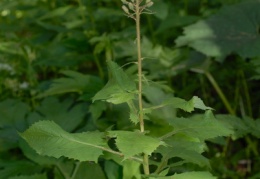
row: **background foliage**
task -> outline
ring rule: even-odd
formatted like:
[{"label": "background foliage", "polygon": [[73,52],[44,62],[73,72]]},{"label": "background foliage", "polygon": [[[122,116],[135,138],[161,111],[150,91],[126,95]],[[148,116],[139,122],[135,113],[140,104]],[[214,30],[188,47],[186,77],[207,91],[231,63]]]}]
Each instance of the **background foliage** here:
[{"label": "background foliage", "polygon": [[[19,135],[26,130],[24,134],[37,131],[41,137],[41,127],[51,121],[50,130],[44,133],[50,136],[44,146],[54,148],[50,144],[50,139],[55,145],[55,135],[64,137],[56,148],[62,144],[67,145],[74,140],[81,141],[83,135],[92,139],[91,135],[100,135],[100,140],[95,144],[104,147],[118,148],[130,157],[136,155],[135,151],[121,142],[140,137],[148,144],[153,144],[150,149],[141,152],[155,152],[151,157],[156,167],[159,160],[169,159],[170,170],[161,172],[161,178],[167,178],[163,173],[173,175],[177,178],[194,176],[198,178],[215,176],[219,178],[259,178],[259,145],[260,129],[259,96],[260,62],[259,48],[260,0],[234,0],[154,0],[153,15],[143,15],[142,20],[142,45],[144,60],[143,64],[147,82],[156,81],[144,89],[145,104],[148,111],[146,117],[150,119],[146,124],[152,137],[142,136],[137,133],[126,133],[136,129],[135,115],[129,117],[128,106],[122,103],[134,97],[119,90],[131,91],[136,68],[130,65],[136,60],[135,43],[135,27],[133,22],[125,16],[121,9],[122,3],[118,0],[97,0],[93,1],[83,0],[1,0],[0,5],[0,157],[0,178],[22,179],[61,178],[98,178],[102,179],[141,178],[140,164],[132,161],[124,160],[104,151],[102,159],[95,159],[103,152],[87,148],[94,151],[90,156],[52,158],[61,156],[54,152],[48,157],[37,154]],[[175,128],[182,129],[183,121],[195,129],[185,131],[165,142],[170,146],[175,146],[174,150],[158,143],[153,137],[161,136]],[[203,119],[199,109],[194,115],[183,112],[202,108],[193,96],[199,96],[207,106],[213,107],[217,122],[208,123],[204,119],[213,119],[212,114],[206,113]],[[121,88],[107,90],[105,94],[99,92],[112,77]],[[234,131],[230,137],[216,137],[230,134],[230,131],[211,132],[218,125],[224,125]],[[105,62],[110,60],[115,60],[117,64],[124,67],[125,72],[118,70],[116,64],[109,64],[110,73]],[[165,107],[151,112],[151,107],[159,105],[166,100]],[[104,144],[104,136],[117,139]],[[175,109],[167,99],[173,99],[175,104],[180,104]],[[205,125],[204,131],[196,129],[196,125]],[[138,152],[143,149],[141,144],[135,143]],[[183,98],[190,103],[179,101],[173,96]],[[191,172],[209,170],[212,174],[201,172],[195,174]],[[118,90],[119,96],[111,95],[114,90]],[[74,134],[73,138],[67,137],[69,132]],[[156,155],[163,152],[171,156]],[[100,99],[110,100],[111,104]],[[86,162],[84,159],[98,162]],[[199,141],[193,135],[198,135]],[[185,176],[178,174],[184,172]],[[96,100],[93,104],[92,99]]]}]

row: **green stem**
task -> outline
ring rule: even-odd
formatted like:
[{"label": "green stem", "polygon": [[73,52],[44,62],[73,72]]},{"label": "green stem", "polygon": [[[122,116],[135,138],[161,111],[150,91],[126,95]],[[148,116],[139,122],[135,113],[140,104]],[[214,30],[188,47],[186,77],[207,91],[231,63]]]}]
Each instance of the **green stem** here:
[{"label": "green stem", "polygon": [[79,162],[77,162],[74,169],[70,179],[74,179],[76,176],[78,170],[81,163]]},{"label": "green stem", "polygon": [[[138,67],[138,95],[139,113],[140,130],[143,134],[144,130],[144,122],[143,111],[142,92],[142,62],[141,49],[141,45],[140,26],[140,17],[141,13],[140,4],[142,0],[136,0],[135,9],[136,17],[135,15],[136,26],[137,44],[137,49]],[[149,170],[149,159],[147,154],[144,154],[143,157],[143,163],[144,173],[148,175],[149,175],[150,171]]]},{"label": "green stem", "polygon": [[221,99],[223,102],[226,108],[230,114],[235,115],[235,111],[232,108],[230,104],[224,94],[220,88],[218,84],[213,77],[209,72],[205,72],[205,74],[210,82],[213,86]]},{"label": "green stem", "polygon": [[244,73],[241,69],[240,74],[242,78],[242,84],[244,88],[244,92],[247,106],[248,111],[248,115],[251,117],[253,116],[252,114],[251,101],[249,93],[249,91],[248,87],[245,77]]}]

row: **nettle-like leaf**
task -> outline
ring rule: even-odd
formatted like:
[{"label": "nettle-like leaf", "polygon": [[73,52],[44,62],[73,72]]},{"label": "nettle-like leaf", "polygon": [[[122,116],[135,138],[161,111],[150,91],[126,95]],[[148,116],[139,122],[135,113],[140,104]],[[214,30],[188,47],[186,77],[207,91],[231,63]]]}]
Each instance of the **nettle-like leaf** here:
[{"label": "nettle-like leaf", "polygon": [[144,153],[149,155],[154,151],[155,151],[157,147],[164,144],[163,142],[156,138],[155,138],[148,136],[145,135],[139,132],[121,131],[109,131],[108,133],[110,137],[116,137],[116,145],[120,151],[124,154],[125,158],[128,158],[138,154]]},{"label": "nettle-like leaf", "polygon": [[[254,123],[250,125],[248,124],[242,119],[235,116],[229,115],[216,115],[216,119],[220,120],[228,126],[232,126],[234,131],[233,135],[232,133],[232,138],[235,140],[242,137],[246,135],[252,131],[254,131],[249,127],[251,126],[255,126],[255,124]],[[252,122],[250,119],[248,122]]]},{"label": "nettle-like leaf", "polygon": [[163,156],[163,160],[167,160],[174,157],[178,157],[184,160],[183,161],[183,162],[188,163],[192,163],[196,164],[200,166],[205,166],[209,168],[210,166],[208,159],[201,155],[204,151],[206,147],[205,143],[200,141],[199,139],[194,137],[185,135],[182,135],[178,134],[180,135],[175,135],[163,141],[166,143],[166,146],[159,146],[159,148],[155,151],[162,154]]},{"label": "nettle-like leaf", "polygon": [[202,20],[194,24],[184,28],[184,36],[179,37],[176,41],[177,46],[187,45],[209,56],[218,57],[224,57],[229,54],[234,52],[244,57],[255,57],[260,55],[260,36],[259,32],[260,14],[259,8],[260,8],[260,0],[250,0],[252,1],[247,1],[231,6],[227,6],[220,10],[217,14],[213,15],[206,20]]},{"label": "nettle-like leaf", "polygon": [[173,131],[166,135],[170,136],[179,133],[183,133],[189,136],[195,137],[200,139],[202,141],[206,139],[209,139],[214,138],[220,136],[227,136],[233,133],[233,132],[230,128],[230,126],[226,126],[225,124],[220,121],[216,120],[216,119],[210,110],[209,110],[205,112],[204,116],[199,115],[189,118],[175,118],[170,121],[170,125],[174,126],[174,131]]},{"label": "nettle-like leaf", "polygon": [[71,134],[65,131],[58,125],[51,121],[41,121],[34,124],[28,129],[24,132],[20,134],[28,143],[38,154],[43,155],[51,156],[57,158],[63,156],[81,161],[93,161],[97,162],[100,155],[102,155],[102,149],[107,145],[103,138],[104,134],[100,132],[91,132],[79,133]]},{"label": "nettle-like leaf", "polygon": [[93,97],[93,101],[100,100],[104,100],[111,103],[116,104],[127,102],[135,98],[136,85],[134,81],[114,62],[110,61],[108,61],[109,71],[110,71],[112,75],[112,79],[110,79],[103,89],[102,89]]},{"label": "nettle-like leaf", "polygon": [[163,107],[165,106],[169,106],[175,109],[181,109],[187,112],[191,112],[195,110],[195,109],[208,110],[212,110],[212,108],[206,106],[201,99],[196,96],[194,96],[191,100],[187,101],[183,99],[176,97],[171,97],[163,102],[161,103],[163,104],[153,107],[149,108],[145,108],[145,110],[149,111],[150,110]]},{"label": "nettle-like leaf", "polygon": [[89,75],[85,75],[78,72],[72,71],[66,70],[68,71],[62,71],[61,73],[67,76],[66,78],[61,78],[53,80],[51,87],[46,91],[36,97],[43,97],[47,96],[60,94],[72,92],[76,92],[82,94],[84,91],[84,93],[88,93],[88,95],[92,97],[98,90],[102,88],[103,84],[100,78],[93,76]]},{"label": "nettle-like leaf", "polygon": [[211,173],[207,172],[185,172],[187,173],[175,174],[173,176],[157,177],[149,177],[149,179],[217,179],[217,177],[214,177]]}]

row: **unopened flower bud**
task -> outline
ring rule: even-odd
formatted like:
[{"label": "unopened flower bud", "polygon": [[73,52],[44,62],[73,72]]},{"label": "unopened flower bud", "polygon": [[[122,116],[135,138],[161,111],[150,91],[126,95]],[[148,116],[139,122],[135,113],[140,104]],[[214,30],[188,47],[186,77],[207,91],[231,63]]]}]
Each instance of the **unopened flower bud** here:
[{"label": "unopened flower bud", "polygon": [[147,3],[146,6],[147,7],[151,7],[154,3],[151,1]]},{"label": "unopened flower bud", "polygon": [[123,5],[122,8],[126,14],[130,14],[128,8],[127,7]]}]

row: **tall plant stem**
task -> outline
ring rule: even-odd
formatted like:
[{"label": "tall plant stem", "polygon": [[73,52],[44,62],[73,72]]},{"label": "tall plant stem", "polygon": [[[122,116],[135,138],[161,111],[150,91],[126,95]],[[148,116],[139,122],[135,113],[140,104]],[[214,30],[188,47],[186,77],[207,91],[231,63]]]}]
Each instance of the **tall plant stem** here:
[{"label": "tall plant stem", "polygon": [[232,108],[226,97],[217,83],[213,77],[209,72],[205,72],[205,74],[210,82],[213,86],[217,92],[219,96],[223,102],[226,108],[230,114],[235,115],[235,111]]},{"label": "tall plant stem", "polygon": [[[139,112],[139,116],[140,130],[143,134],[144,130],[144,119],[143,112],[142,93],[142,60],[141,49],[141,45],[140,26],[140,17],[141,13],[140,8],[140,0],[136,0],[135,9],[136,17],[135,15],[136,28],[136,32],[137,40],[136,38],[137,46],[136,44],[137,48],[138,68],[138,94]],[[149,168],[149,161],[148,156],[149,155],[145,154],[143,156],[143,163],[144,173],[148,175],[150,173]]]}]

